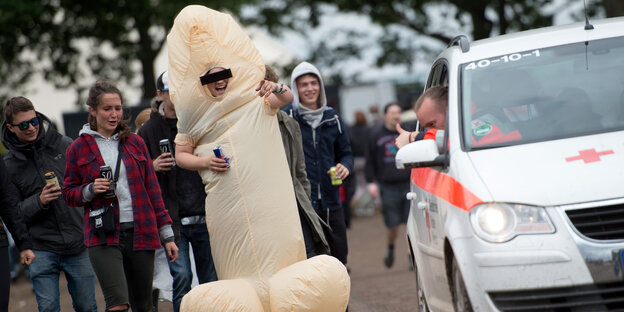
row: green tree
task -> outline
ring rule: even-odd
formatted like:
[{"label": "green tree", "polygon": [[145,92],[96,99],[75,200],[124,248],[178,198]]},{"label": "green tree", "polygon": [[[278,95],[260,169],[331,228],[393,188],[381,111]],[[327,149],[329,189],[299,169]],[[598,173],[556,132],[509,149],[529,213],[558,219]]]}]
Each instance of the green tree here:
[{"label": "green tree", "polygon": [[21,89],[35,72],[42,73],[45,79],[54,83],[56,87],[63,88],[74,87],[80,92],[89,85],[83,79],[91,74],[97,77],[106,77],[117,82],[124,82],[142,89],[142,99],[149,99],[155,94],[154,69],[154,60],[166,41],[166,36],[178,12],[188,4],[202,4],[218,10],[226,10],[235,14],[241,9],[244,4],[254,3],[255,0],[203,1],[171,0],[22,0],[12,1],[0,1],[0,82],[4,95]]},{"label": "green tree", "polygon": [[[369,17],[371,22],[382,29],[383,35],[377,37],[374,42],[359,39],[370,37],[366,30],[350,29],[337,29],[321,41],[317,43],[310,53],[310,60],[330,68],[349,58],[361,58],[364,52],[372,46],[380,50],[376,57],[375,67],[395,64],[411,66],[418,62],[430,59],[457,34],[467,34],[474,40],[486,38],[494,35],[552,25],[553,13],[543,9],[551,4],[551,0],[525,0],[521,1],[499,0],[311,0],[286,0],[281,2],[266,2],[259,8],[256,16],[252,18],[252,22],[264,22],[273,26],[268,29],[277,35],[283,29],[279,26],[289,29],[294,29],[305,34],[313,27],[318,26],[325,13],[335,11],[356,14]],[[335,39],[341,36],[351,38],[342,44],[336,44]],[[339,80],[344,78],[343,70],[338,70],[334,74],[341,77],[333,77]],[[310,24],[300,23],[306,19],[310,20]],[[287,11],[293,14],[282,14]]]},{"label": "green tree", "polygon": [[603,0],[598,3],[598,4],[603,6],[607,17],[613,17],[624,16],[624,1],[620,0]]}]

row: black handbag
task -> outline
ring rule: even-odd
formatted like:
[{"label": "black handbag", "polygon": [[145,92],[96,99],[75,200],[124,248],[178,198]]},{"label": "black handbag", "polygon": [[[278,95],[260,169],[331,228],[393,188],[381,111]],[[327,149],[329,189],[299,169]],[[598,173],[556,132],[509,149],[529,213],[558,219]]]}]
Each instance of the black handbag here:
[{"label": "black handbag", "polygon": [[95,234],[98,235],[104,234],[104,236],[111,234],[115,232],[115,224],[113,208],[112,202],[109,206],[96,210],[90,212],[89,217],[91,223]]},{"label": "black handbag", "polygon": [[[98,209],[90,211],[89,216],[89,220],[91,223],[94,233],[102,239],[106,239],[105,238],[107,234],[111,234],[115,232],[115,221],[113,207],[114,207],[112,201],[110,204],[103,208]],[[120,140],[118,147],[118,154],[114,177],[112,182],[114,186],[112,190],[116,190],[116,184],[118,180],[123,146]]]}]

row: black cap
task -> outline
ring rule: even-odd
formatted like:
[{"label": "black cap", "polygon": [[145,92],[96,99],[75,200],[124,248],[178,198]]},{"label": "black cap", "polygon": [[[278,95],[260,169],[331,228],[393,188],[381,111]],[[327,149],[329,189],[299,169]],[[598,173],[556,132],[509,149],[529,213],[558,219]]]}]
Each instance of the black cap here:
[{"label": "black cap", "polygon": [[168,79],[168,71],[164,71],[164,72],[160,74],[161,75],[157,78],[156,85],[157,89],[161,91],[167,91],[169,90]]}]

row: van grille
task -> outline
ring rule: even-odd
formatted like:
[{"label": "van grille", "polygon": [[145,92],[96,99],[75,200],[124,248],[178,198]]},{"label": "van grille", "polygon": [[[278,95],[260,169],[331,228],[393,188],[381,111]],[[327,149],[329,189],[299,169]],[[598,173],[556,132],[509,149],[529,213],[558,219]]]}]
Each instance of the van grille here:
[{"label": "van grille", "polygon": [[624,204],[619,205],[605,206],[601,207],[573,210],[567,210],[566,212],[570,220],[579,232],[588,237],[599,240],[624,239]]},{"label": "van grille", "polygon": [[503,312],[525,312],[529,311],[552,312],[595,311],[624,311],[624,282],[618,282],[608,284],[590,285],[561,288],[541,289],[528,291],[508,292],[494,292],[488,293],[491,299],[499,310]]}]

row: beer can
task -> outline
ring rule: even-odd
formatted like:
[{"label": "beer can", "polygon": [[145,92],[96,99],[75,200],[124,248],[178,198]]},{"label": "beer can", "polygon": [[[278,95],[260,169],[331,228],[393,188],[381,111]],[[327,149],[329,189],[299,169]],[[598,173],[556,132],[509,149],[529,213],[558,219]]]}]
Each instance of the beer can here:
[{"label": "beer can", "polygon": [[230,168],[229,163],[229,157],[224,157],[221,149],[220,145],[213,149],[213,154],[214,152],[215,157],[226,160],[225,161],[227,165],[228,164],[227,168]]},{"label": "beer can", "polygon": [[45,172],[45,176],[46,184],[52,182],[56,185],[54,186],[59,186],[58,178],[57,177],[55,173],[56,172],[50,171],[46,173]]},{"label": "beer can", "polygon": [[218,146],[213,149],[213,154],[214,152],[215,157],[220,158],[222,158],[222,155],[220,145]]},{"label": "beer can", "polygon": [[[159,141],[159,147],[161,154],[164,153],[171,153],[171,158],[174,158],[173,154],[173,150],[170,142],[169,139],[163,139]],[[176,166],[175,159],[174,160],[173,166]]]},{"label": "beer can", "polygon": [[101,177],[106,179],[111,183],[109,189],[103,195],[104,197],[109,198],[114,197],[115,195],[115,187],[113,179],[113,175],[111,167],[107,165],[100,167],[100,175]]},{"label": "beer can", "polygon": [[331,167],[329,171],[330,171],[331,184],[337,186],[342,184],[343,183],[342,179],[338,178],[337,175],[337,171],[336,167]]}]

